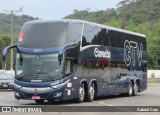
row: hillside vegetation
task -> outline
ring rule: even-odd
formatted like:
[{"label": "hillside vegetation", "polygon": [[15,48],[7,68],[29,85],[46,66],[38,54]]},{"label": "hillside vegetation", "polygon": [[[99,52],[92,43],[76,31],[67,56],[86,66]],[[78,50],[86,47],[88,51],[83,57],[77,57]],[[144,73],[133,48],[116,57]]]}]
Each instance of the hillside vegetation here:
[{"label": "hillside vegetation", "polygon": [[151,69],[160,69],[160,45],[159,47],[160,41],[160,0],[123,0],[118,4],[116,9],[109,9],[97,11],[90,11],[89,7],[85,10],[79,10],[81,11],[75,10],[74,9],[73,14],[71,14],[65,17],[65,18],[70,19],[80,19],[98,23],[111,26],[128,30],[140,33],[145,34],[147,38],[148,54],[148,68]]},{"label": "hillside vegetation", "polygon": [[[159,47],[160,41],[160,0],[122,0],[121,2],[117,4],[117,9],[111,8],[105,10],[101,10],[93,11],[89,8],[88,8],[84,10],[74,10],[73,13],[63,18],[72,19],[80,19],[98,23],[111,26],[128,30],[140,33],[145,34],[147,38],[148,54],[148,68],[151,69],[160,69],[160,45]],[[2,14],[0,14],[0,53],[4,47],[10,44],[10,15]],[[30,16],[24,15],[20,16],[15,16],[14,19],[14,38],[18,38],[17,37],[19,32],[22,25],[27,21],[38,19],[39,18],[34,18]],[[0,57],[0,68],[2,68],[2,62]],[[9,58],[7,62],[8,68],[9,66]]]},{"label": "hillside vegetation", "polygon": [[[10,41],[11,37],[10,36],[11,18],[11,16],[6,14],[2,14],[1,12],[0,17],[0,69],[3,68],[4,68],[4,63],[2,63],[1,54],[2,51],[4,47],[9,46],[11,42]],[[13,30],[14,32],[12,33],[14,33],[13,37],[14,39],[14,43],[16,43],[18,36],[19,33],[21,28],[25,22],[32,20],[38,19],[39,18],[35,18],[27,15],[23,15],[19,16],[14,16],[14,23],[13,28],[14,26]],[[10,54],[8,54],[6,64],[7,69],[9,69],[10,65],[9,61],[10,59]]]},{"label": "hillside vegetation", "polygon": [[[14,24],[13,26],[14,28],[14,33],[15,35],[20,32],[20,30],[22,26],[25,22],[37,19],[39,18],[35,18],[27,15],[22,15],[20,16],[14,16],[13,20]],[[11,21],[11,16],[6,14],[0,13],[0,32],[2,33],[9,34],[10,33]]]}]

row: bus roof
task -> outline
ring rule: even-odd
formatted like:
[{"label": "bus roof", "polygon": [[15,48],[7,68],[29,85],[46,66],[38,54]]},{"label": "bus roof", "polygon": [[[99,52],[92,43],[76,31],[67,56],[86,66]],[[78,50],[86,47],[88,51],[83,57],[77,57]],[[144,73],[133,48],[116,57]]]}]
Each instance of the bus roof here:
[{"label": "bus roof", "polygon": [[58,20],[35,20],[27,22],[26,21],[26,25],[28,23],[32,24],[30,23],[35,23],[33,24],[38,23],[46,23],[59,22],[74,23],[74,22],[77,23],[86,23],[91,24],[97,26],[103,27],[104,28],[108,28],[106,29],[111,30],[124,33],[130,34],[138,36],[145,37],[145,38],[147,37],[143,34],[142,34],[135,32],[130,31],[122,29],[109,26],[104,25],[91,22],[77,19],[60,19]]}]

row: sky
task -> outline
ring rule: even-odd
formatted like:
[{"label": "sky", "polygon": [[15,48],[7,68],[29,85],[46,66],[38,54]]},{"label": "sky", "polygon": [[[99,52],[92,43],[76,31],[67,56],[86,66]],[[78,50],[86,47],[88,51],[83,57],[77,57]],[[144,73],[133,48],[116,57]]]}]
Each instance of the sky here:
[{"label": "sky", "polygon": [[23,11],[16,14],[17,15],[23,15],[21,14],[29,15],[34,17],[38,17],[42,19],[60,19],[68,15],[73,13],[73,10],[77,9],[78,10],[84,10],[88,8],[90,8],[91,11],[104,10],[105,10],[108,8],[116,8],[118,3],[122,0],[0,0],[0,13],[8,13],[5,11],[14,10],[19,10],[23,5]]}]

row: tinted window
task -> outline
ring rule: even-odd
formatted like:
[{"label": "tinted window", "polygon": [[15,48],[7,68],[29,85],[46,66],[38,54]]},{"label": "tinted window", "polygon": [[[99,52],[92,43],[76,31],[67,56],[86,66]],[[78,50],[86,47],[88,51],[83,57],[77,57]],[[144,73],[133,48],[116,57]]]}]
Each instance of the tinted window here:
[{"label": "tinted window", "polygon": [[103,45],[105,46],[109,46],[109,37],[108,30],[105,28],[104,27],[101,31],[101,36],[103,36]]},{"label": "tinted window", "polygon": [[135,35],[130,34],[116,31],[110,30],[109,33],[109,37],[110,41],[109,45],[112,47],[124,48],[124,44],[127,39],[129,41],[131,46],[135,46],[136,44],[134,43],[138,43],[138,48],[141,43],[143,44],[143,50],[146,50],[146,39],[143,37],[142,37]]},{"label": "tinted window", "polygon": [[[118,42],[117,47],[120,48],[124,48],[125,36],[125,34],[121,32],[117,32],[117,44]],[[126,38],[127,40],[127,35]]]},{"label": "tinted window", "polygon": [[115,31],[110,30],[109,32],[110,44],[111,47],[117,47],[117,34],[116,36],[117,32]]},{"label": "tinted window", "polygon": [[141,43],[143,46],[143,50],[146,50],[146,38],[144,37],[133,35],[134,39],[134,41],[138,43],[138,47],[140,48]]},{"label": "tinted window", "polygon": [[[146,50],[146,47],[145,38],[144,38],[140,36],[128,34],[125,34],[126,39],[124,39],[129,41],[131,46],[135,46],[135,48],[137,43],[138,47],[139,49],[140,47],[140,45],[143,44],[143,50]],[[132,42],[131,43],[131,41],[132,41]],[[138,49],[137,48],[137,50],[138,50]]]},{"label": "tinted window", "polygon": [[143,50],[146,51],[147,50],[146,47],[146,38],[145,37],[141,37],[141,42],[143,45]]},{"label": "tinted window", "polygon": [[54,47],[56,47],[61,46],[65,44],[66,34],[67,27],[67,23],[63,22],[38,22],[34,23],[29,23],[25,24],[23,28],[22,29],[21,33],[24,33],[22,41],[20,41],[19,40],[18,45],[24,47],[39,48]]},{"label": "tinted window", "polygon": [[16,74],[15,78],[22,81],[26,81],[29,82],[33,80],[40,80],[45,82],[50,81],[57,79],[61,79],[63,75],[62,74],[62,63],[60,66],[58,59],[58,53],[42,55],[34,55],[18,54],[17,52],[16,70]]},{"label": "tinted window", "polygon": [[83,33],[82,42],[82,46],[91,45],[101,45],[108,46],[109,42],[109,38],[107,29],[106,28],[102,28],[97,26],[86,24],[85,24]]},{"label": "tinted window", "polygon": [[98,41],[98,37],[97,36],[99,35],[97,35],[101,30],[102,29],[98,27],[93,25],[85,24],[83,33],[82,42],[82,46],[91,45],[98,45],[102,44],[102,40],[100,41]]},{"label": "tinted window", "polygon": [[82,28],[83,24],[79,23],[70,23],[68,27],[68,34],[67,43],[71,43],[74,42],[78,43],[81,39],[82,32]]}]

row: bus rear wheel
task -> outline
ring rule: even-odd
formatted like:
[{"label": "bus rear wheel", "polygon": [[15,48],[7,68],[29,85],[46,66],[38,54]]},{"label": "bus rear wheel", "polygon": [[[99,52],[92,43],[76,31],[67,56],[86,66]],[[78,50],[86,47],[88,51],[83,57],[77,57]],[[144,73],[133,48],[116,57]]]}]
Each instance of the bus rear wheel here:
[{"label": "bus rear wheel", "polygon": [[129,96],[129,97],[133,95],[133,86],[132,82],[129,82],[128,89],[127,96]]},{"label": "bus rear wheel", "polygon": [[89,88],[87,97],[87,101],[91,102],[92,101],[94,100],[95,94],[95,90],[94,83],[92,83]]},{"label": "bus rear wheel", "polygon": [[137,82],[134,84],[133,93],[132,95],[135,96],[137,95],[139,87],[138,88],[138,83]]},{"label": "bus rear wheel", "polygon": [[36,100],[34,101],[38,104],[40,104],[44,103],[44,100]]},{"label": "bus rear wheel", "polygon": [[76,98],[76,102],[80,103],[84,101],[85,95],[85,93],[84,84],[80,84],[78,92],[78,97]]}]

